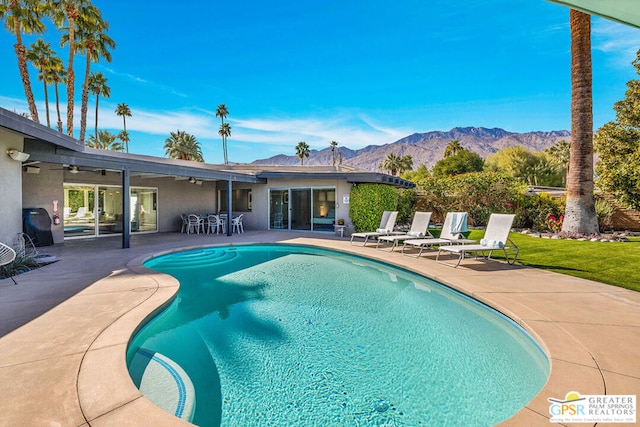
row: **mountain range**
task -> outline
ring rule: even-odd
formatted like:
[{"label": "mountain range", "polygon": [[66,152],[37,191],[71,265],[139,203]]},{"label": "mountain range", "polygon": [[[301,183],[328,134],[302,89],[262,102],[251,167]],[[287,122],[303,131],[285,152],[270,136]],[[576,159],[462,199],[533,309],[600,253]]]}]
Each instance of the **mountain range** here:
[{"label": "mountain range", "polygon": [[[399,156],[411,155],[413,161],[414,169],[423,164],[430,168],[439,160],[443,158],[445,148],[452,140],[458,140],[463,147],[472,151],[484,158],[506,147],[515,146],[520,146],[532,152],[542,151],[564,139],[569,141],[571,134],[565,130],[544,132],[538,131],[523,133],[510,132],[500,128],[466,127],[457,127],[447,131],[432,131],[424,133],[415,133],[389,144],[379,145],[370,145],[360,149],[352,150],[345,146],[338,146],[342,155],[342,164],[360,169],[374,171],[380,171],[379,166],[391,152]],[[300,165],[300,158],[294,155],[281,154],[269,158],[256,160],[251,164],[262,165]],[[304,160],[304,165],[332,165],[332,158],[331,147],[320,150],[311,150],[309,158]],[[292,145],[292,151],[296,150]]]}]

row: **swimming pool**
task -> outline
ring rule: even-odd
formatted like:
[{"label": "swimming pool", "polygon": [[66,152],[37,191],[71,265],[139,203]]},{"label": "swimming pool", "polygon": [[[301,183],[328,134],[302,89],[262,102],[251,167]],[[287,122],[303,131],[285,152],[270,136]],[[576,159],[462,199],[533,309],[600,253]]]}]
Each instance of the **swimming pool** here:
[{"label": "swimming pool", "polygon": [[153,377],[152,359],[178,391],[166,391],[166,381],[147,381],[143,392],[161,407],[167,405],[162,399],[169,399],[184,417],[201,426],[226,425],[492,425],[516,414],[544,385],[549,373],[548,360],[534,341],[512,321],[481,304],[422,276],[368,259],[327,250],[293,245],[255,245],[206,248],[164,255],[145,262],[147,267],[175,276],[182,285],[176,299],[138,332],[128,347],[127,360],[132,377],[138,386],[144,376]]}]

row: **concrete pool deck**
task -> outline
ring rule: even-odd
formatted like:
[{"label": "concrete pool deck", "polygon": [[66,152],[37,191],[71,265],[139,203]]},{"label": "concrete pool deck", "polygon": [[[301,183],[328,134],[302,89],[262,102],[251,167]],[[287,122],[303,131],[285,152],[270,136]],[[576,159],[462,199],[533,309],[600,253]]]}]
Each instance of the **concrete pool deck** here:
[{"label": "concrete pool deck", "polygon": [[424,253],[420,259],[404,256],[398,252],[377,251],[371,244],[366,247],[350,245],[348,239],[321,234],[270,231],[228,236],[164,233],[132,236],[130,249],[120,249],[120,238],[108,238],[68,241],[61,245],[41,248],[41,252],[58,255],[58,262],[16,277],[17,287],[10,279],[0,281],[0,426],[38,426],[191,425],[162,411],[142,396],[129,378],[125,363],[125,350],[130,337],[140,323],[176,293],[179,284],[171,277],[148,270],[140,265],[148,256],[162,252],[205,245],[278,242],[310,245],[335,249],[377,259],[426,275],[498,309],[524,327],[540,344],[550,358],[551,374],[543,390],[513,417],[501,424],[506,426],[549,425],[549,397],[563,399],[568,392],[575,391],[583,395],[610,394],[640,394],[640,293],[542,270],[495,262],[468,260],[455,269],[435,263],[435,252]]}]

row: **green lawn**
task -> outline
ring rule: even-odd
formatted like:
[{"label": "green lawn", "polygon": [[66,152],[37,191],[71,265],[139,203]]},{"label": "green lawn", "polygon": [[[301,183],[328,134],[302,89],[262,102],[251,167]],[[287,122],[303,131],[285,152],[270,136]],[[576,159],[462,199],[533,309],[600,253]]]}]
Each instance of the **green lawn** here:
[{"label": "green lawn", "polygon": [[[609,284],[638,291],[640,291],[640,237],[632,237],[629,242],[599,242],[544,239],[513,232],[509,236],[520,249],[517,264],[538,268]],[[483,237],[484,230],[471,230],[469,238],[479,240]]]}]

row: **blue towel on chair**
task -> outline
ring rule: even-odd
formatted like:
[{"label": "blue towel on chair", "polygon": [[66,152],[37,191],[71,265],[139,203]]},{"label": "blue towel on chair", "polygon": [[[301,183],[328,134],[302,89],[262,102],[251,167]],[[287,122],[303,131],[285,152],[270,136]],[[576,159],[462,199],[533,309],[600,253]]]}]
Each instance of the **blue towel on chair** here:
[{"label": "blue towel on chair", "polygon": [[458,213],[452,213],[451,229],[451,233],[454,234],[462,233],[467,231],[467,221],[468,213],[464,212]]}]

